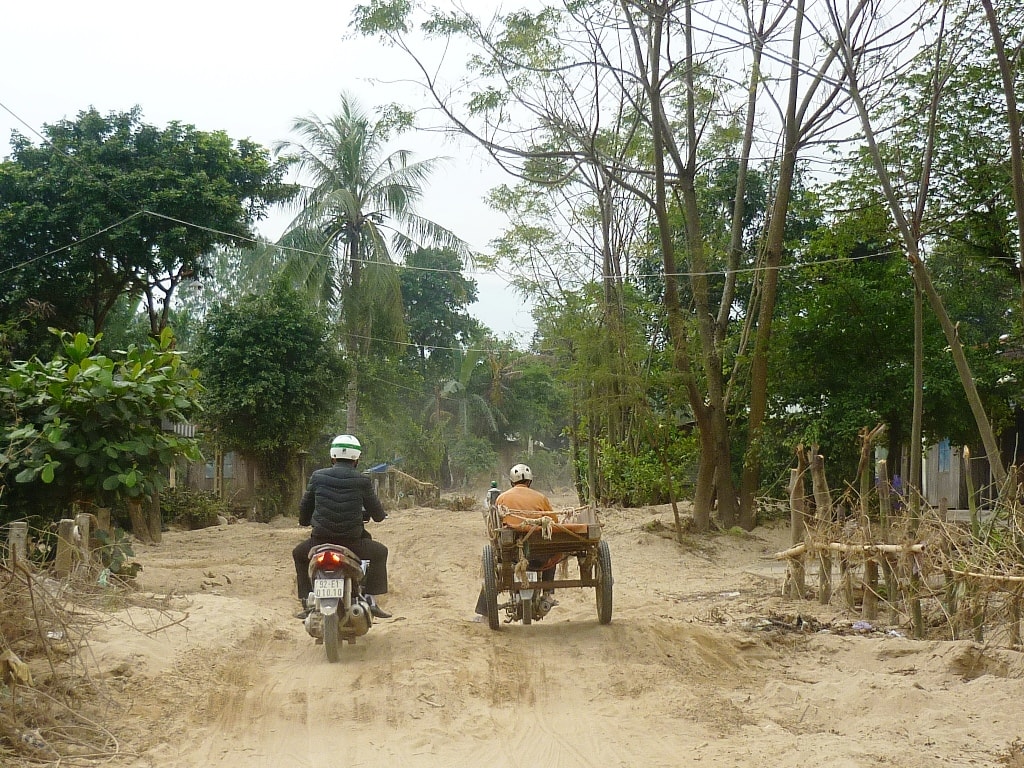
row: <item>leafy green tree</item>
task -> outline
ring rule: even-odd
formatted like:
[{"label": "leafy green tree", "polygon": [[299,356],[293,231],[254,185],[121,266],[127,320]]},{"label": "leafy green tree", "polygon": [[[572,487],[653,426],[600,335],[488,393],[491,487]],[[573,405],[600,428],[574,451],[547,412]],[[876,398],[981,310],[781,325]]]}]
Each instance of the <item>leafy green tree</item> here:
[{"label": "leafy green tree", "polygon": [[308,180],[295,201],[299,211],[280,243],[289,246],[288,274],[342,319],[346,338],[346,351],[352,360],[347,399],[347,430],[358,431],[359,361],[368,355],[374,339],[404,341],[401,292],[393,261],[424,245],[437,245],[467,256],[466,245],[448,230],[416,213],[426,180],[439,162],[435,159],[415,161],[407,150],[387,151],[387,144],[395,132],[409,125],[408,115],[391,112],[374,121],[346,96],[342,97],[341,112],[326,120],[314,115],[296,120],[292,127],[297,139],[278,143],[274,150],[295,166],[301,178]]},{"label": "leafy green tree", "polygon": [[428,418],[423,418],[419,406],[423,396],[423,384],[418,372],[410,369],[400,360],[376,357],[370,359],[371,365],[363,370],[364,380],[374,385],[374,397],[364,398],[363,423],[358,436],[369,451],[368,461],[387,461],[396,463],[404,471],[424,481],[439,482],[444,453],[444,446],[440,431]]},{"label": "leafy green tree", "polygon": [[[521,360],[521,373],[510,382],[510,431],[523,437],[564,433],[568,436],[574,465],[580,473],[575,482],[582,498],[617,503],[603,474],[606,465],[599,460],[603,445],[621,446],[622,450],[637,450],[649,442],[647,424],[655,402],[666,397],[654,374],[651,351],[657,345],[664,347],[666,339],[645,322],[651,319],[651,305],[628,285],[623,285],[621,323],[616,333],[619,355],[610,360],[608,326],[603,320],[604,286],[592,281],[576,292],[563,294],[559,299],[538,305],[538,344],[546,353]],[[547,382],[538,367],[546,367],[557,380],[557,387]],[[671,363],[661,355],[656,356],[661,366]],[[672,390],[679,393],[678,380]]]},{"label": "leafy green tree", "polygon": [[502,403],[503,412],[507,422],[506,430],[511,434],[540,440],[552,447],[568,424],[567,390],[564,384],[558,380],[553,358],[535,354],[522,354],[518,360],[515,374],[510,376]]},{"label": "leafy green tree", "polygon": [[345,368],[329,325],[322,313],[310,307],[304,296],[280,280],[265,294],[247,296],[232,304],[222,304],[209,313],[199,333],[193,353],[205,387],[203,422],[209,427],[215,440],[225,449],[235,451],[255,463],[259,478],[259,516],[265,520],[282,511],[295,488],[294,461],[297,452],[315,441],[338,414],[338,401],[345,387]]},{"label": "leafy green tree", "polygon": [[[285,163],[271,163],[267,150],[248,140],[234,142],[223,132],[203,132],[190,125],[174,122],[162,129],[144,123],[139,109],[103,116],[93,109],[80,112],[76,119],[43,126],[44,144],[39,147],[15,132],[10,159],[0,165],[0,321],[22,311],[27,304],[40,303],[50,307],[50,324],[100,334],[112,309],[124,295],[145,305],[152,335],[165,327],[173,293],[181,281],[202,276],[206,270],[205,258],[220,244],[241,244],[253,236],[252,224],[264,217],[268,206],[290,198],[295,188],[282,183]],[[37,348],[44,340],[38,332],[31,340]]]},{"label": "leafy green tree", "polygon": [[[0,433],[0,484],[7,487],[3,498],[11,517],[42,512],[53,519],[67,514],[70,503],[83,500],[103,507],[120,498],[127,500],[137,513],[139,503],[164,487],[164,471],[180,456],[193,461],[201,459],[196,441],[163,428],[164,424],[186,422],[197,413],[200,388],[196,372],[184,363],[181,354],[173,350],[173,334],[165,328],[155,345],[134,346],[112,358],[96,352],[98,340],[83,334],[57,333],[61,349],[48,363],[37,359],[10,364],[0,380],[0,405],[6,425]],[[143,540],[159,540],[159,511],[154,518],[133,517],[134,533]]]},{"label": "leafy green tree", "polygon": [[469,346],[473,339],[480,337],[482,329],[480,323],[468,314],[467,307],[477,300],[477,286],[475,281],[462,276],[462,262],[457,253],[450,250],[418,249],[407,257],[400,277],[406,324],[420,373],[436,375],[450,370],[456,349]]}]

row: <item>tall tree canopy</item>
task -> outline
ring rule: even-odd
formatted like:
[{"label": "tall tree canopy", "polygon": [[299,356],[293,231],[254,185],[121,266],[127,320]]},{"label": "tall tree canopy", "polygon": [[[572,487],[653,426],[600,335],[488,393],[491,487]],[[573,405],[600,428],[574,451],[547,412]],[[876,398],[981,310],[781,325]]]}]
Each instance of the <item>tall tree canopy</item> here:
[{"label": "tall tree canopy", "polygon": [[266,149],[248,140],[234,141],[223,132],[206,132],[176,121],[161,129],[143,122],[139,107],[126,112],[103,115],[91,108],[72,119],[43,126],[40,146],[15,132],[10,159],[0,163],[0,322],[23,313],[26,305],[47,307],[49,325],[99,334],[112,308],[124,295],[145,303],[154,335],[165,326],[172,295],[182,280],[204,275],[207,258],[219,244],[241,244],[253,236],[252,225],[265,216],[268,206],[291,197],[295,188],[283,183],[285,164],[272,162]]},{"label": "tall tree canopy", "polygon": [[[756,450],[767,409],[767,362],[779,269],[785,257],[784,234],[800,158],[834,126],[844,102],[844,73],[836,60],[834,40],[819,32],[832,10],[802,3],[778,7],[768,2],[754,4],[735,16],[708,17],[692,2],[633,2],[556,0],[482,20],[468,10],[421,9],[403,0],[375,0],[355,6],[353,26],[362,33],[378,35],[409,55],[427,92],[449,123],[478,140],[497,160],[532,184],[563,189],[562,209],[589,210],[568,249],[563,238],[550,238],[559,258],[533,262],[535,273],[564,284],[593,276],[602,286],[600,322],[604,324],[609,373],[604,399],[617,409],[633,370],[626,344],[624,279],[629,270],[630,223],[649,235],[643,246],[660,260],[663,318],[655,341],[666,347],[698,428],[702,454],[694,501],[697,526],[707,527],[714,506],[723,524],[752,527],[760,461]],[[412,48],[416,33],[439,39],[460,37],[474,52],[452,70]],[[618,443],[631,420],[623,409],[605,419],[608,441]],[[581,255],[577,274],[559,271],[565,255]],[[859,3],[841,13],[855,26],[866,5]],[[750,193],[760,194],[765,186],[758,209],[747,210]],[[763,175],[752,178],[753,158],[762,157]],[[723,185],[716,199],[708,171]]]},{"label": "tall tree canopy", "polygon": [[481,324],[468,314],[467,307],[477,300],[477,286],[474,280],[466,278],[461,272],[462,262],[456,253],[450,250],[432,249],[417,249],[406,258],[405,268],[401,270],[400,279],[407,329],[422,374],[426,373],[428,365],[432,373],[438,375],[449,370],[457,349],[468,346],[473,338],[481,333]]}]

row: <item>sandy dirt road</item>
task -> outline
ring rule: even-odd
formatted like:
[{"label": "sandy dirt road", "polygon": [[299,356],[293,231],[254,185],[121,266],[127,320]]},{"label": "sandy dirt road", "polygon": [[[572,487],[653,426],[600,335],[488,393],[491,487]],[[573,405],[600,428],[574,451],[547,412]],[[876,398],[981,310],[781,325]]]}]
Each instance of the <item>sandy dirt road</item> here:
[{"label": "sandy dirt road", "polygon": [[[136,608],[95,634],[90,650],[109,681],[122,687],[132,704],[121,735],[124,751],[111,764],[133,768],[313,768],[344,754],[346,766],[545,768],[666,768],[680,766],[1015,766],[1013,741],[1024,734],[1024,660],[1019,653],[962,642],[914,641],[880,631],[851,635],[840,630],[854,618],[812,602],[795,604],[778,598],[785,568],[764,556],[786,547],[789,533],[782,527],[759,528],[752,535],[698,538],[682,548],[657,529],[673,520],[667,510],[610,510],[602,514],[615,577],[613,622],[598,625],[594,589],[562,590],[552,614],[529,627],[505,624],[499,632],[469,621],[480,581],[480,553],[486,538],[480,513],[419,509],[397,511],[371,531],[391,548],[389,610],[394,613],[330,664],[296,619],[290,549],[304,536],[293,520],[166,533],[162,545],[140,548],[140,589],[162,598],[162,610]],[[834,628],[831,632],[803,633],[771,629],[764,618],[799,614]]]}]

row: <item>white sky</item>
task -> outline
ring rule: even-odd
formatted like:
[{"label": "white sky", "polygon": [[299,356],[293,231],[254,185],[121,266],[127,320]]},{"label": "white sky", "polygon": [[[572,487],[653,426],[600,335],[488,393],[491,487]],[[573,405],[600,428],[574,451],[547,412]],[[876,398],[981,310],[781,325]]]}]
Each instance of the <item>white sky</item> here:
[{"label": "white sky", "polygon": [[[127,0],[33,0],[26,2],[4,2],[0,20],[0,157],[8,157],[10,132],[15,128],[38,144],[41,125],[71,118],[92,105],[103,114],[140,105],[145,122],[162,127],[174,119],[207,131],[223,130],[234,139],[249,138],[270,148],[275,141],[287,139],[293,118],[315,113],[325,118],[337,111],[341,91],[354,95],[365,111],[390,102],[410,103],[417,91],[394,82],[413,72],[400,53],[364,39],[348,39],[350,14],[356,0],[290,0],[276,4],[233,0],[178,0],[174,2]],[[487,251],[489,242],[501,232],[505,219],[487,207],[482,198],[492,186],[508,181],[475,145],[456,145],[435,134],[419,133],[402,136],[395,146],[413,150],[418,158],[448,156],[453,159],[434,175],[420,212],[454,231],[478,250]],[[523,300],[496,274],[470,273],[479,285],[480,298],[470,312],[498,334],[530,335],[534,326]],[[276,238],[289,216],[282,212],[260,229],[266,237]],[[495,0],[473,0],[469,5],[483,14],[496,4]]]}]

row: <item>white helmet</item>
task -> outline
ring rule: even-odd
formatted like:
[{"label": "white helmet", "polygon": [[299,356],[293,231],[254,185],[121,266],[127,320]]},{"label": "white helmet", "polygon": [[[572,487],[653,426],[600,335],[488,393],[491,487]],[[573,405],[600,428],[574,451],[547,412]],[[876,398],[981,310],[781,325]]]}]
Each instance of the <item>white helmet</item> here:
[{"label": "white helmet", "polygon": [[509,473],[510,481],[513,485],[520,482],[525,481],[532,482],[532,472],[529,466],[522,464],[517,464],[511,468]]},{"label": "white helmet", "polygon": [[330,457],[334,459],[357,461],[361,455],[361,445],[357,438],[351,435],[345,434],[334,438],[331,444],[330,451]]}]

